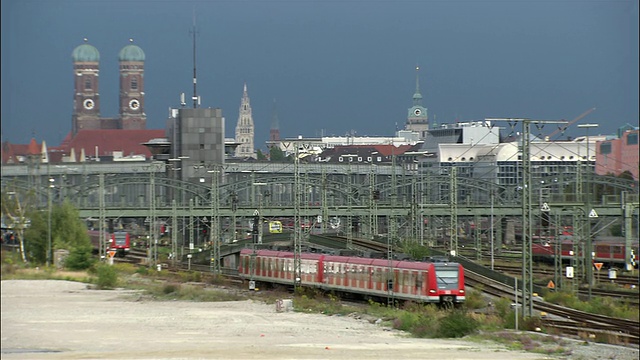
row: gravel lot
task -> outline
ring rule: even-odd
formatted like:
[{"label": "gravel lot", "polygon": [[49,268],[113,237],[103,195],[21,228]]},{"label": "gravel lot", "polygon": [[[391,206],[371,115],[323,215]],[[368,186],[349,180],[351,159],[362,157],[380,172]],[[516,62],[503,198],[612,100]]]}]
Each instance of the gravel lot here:
[{"label": "gravel lot", "polygon": [[[492,359],[548,359],[559,358],[530,353],[507,351],[500,345],[488,343],[484,344],[455,340],[414,339],[395,331],[355,318],[284,312],[276,312],[275,306],[249,301],[210,303],[177,301],[171,302],[135,301],[140,298],[130,291],[120,290],[89,290],[86,284],[66,281],[12,280],[1,282],[1,359],[325,359]],[[567,359],[618,359],[638,359],[638,350],[591,344],[586,346],[576,342],[576,351]]]}]

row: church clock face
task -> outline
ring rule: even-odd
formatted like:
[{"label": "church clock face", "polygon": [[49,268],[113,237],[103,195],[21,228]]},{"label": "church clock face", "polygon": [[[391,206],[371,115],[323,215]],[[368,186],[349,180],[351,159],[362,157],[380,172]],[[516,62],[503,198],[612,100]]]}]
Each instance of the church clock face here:
[{"label": "church clock face", "polygon": [[85,99],[83,102],[83,107],[88,110],[92,110],[94,108],[95,104],[93,100],[91,99]]},{"label": "church clock face", "polygon": [[420,116],[421,114],[421,110],[419,109],[415,109],[414,111],[414,115],[416,116]]},{"label": "church clock face", "polygon": [[138,100],[136,99],[132,99],[129,103],[129,105],[130,109],[134,110],[138,110],[140,106],[140,104]]}]

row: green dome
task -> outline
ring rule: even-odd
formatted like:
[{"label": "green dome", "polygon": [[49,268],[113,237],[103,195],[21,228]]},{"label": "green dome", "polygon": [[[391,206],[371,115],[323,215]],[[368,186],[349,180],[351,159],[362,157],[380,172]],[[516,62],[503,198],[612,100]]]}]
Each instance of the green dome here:
[{"label": "green dome", "polygon": [[145,55],[142,49],[135,45],[131,44],[126,46],[120,51],[119,56],[119,61],[145,61]]},{"label": "green dome", "polygon": [[99,51],[93,46],[85,43],[73,49],[72,56],[74,62],[99,62],[100,58]]}]

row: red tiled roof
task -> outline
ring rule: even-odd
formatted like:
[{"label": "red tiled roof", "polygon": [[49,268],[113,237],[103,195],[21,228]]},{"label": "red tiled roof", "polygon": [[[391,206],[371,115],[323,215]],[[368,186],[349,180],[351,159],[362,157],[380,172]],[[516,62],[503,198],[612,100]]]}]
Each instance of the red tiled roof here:
[{"label": "red tiled roof", "polygon": [[1,158],[3,165],[11,162],[18,163],[17,156],[22,156],[39,155],[41,151],[40,148],[41,148],[35,141],[33,138],[29,144],[13,144],[7,141],[2,144],[2,151]]},{"label": "red tiled roof", "polygon": [[151,154],[147,147],[142,144],[154,138],[161,138],[165,137],[165,130],[161,129],[147,130],[127,130],[115,129],[111,130],[81,130],[66,144],[59,146],[68,155],[73,147],[77,156],[81,155],[83,147],[87,156],[95,156],[97,146],[98,156],[110,156],[115,151],[122,151],[123,156],[136,155],[144,155],[148,158]]},{"label": "red tiled roof", "polygon": [[39,149],[39,147],[35,139],[36,138],[32,138],[28,146],[28,154],[31,155],[36,155],[42,152]]}]

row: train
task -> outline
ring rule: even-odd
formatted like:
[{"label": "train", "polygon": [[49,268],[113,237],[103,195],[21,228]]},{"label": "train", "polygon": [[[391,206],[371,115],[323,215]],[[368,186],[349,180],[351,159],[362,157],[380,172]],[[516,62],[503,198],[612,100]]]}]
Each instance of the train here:
[{"label": "train", "polygon": [[[130,234],[126,231],[115,231],[111,233],[104,232],[105,236],[106,252],[114,252],[114,256],[125,257],[129,252],[131,248],[131,243]],[[88,233],[95,252],[98,253],[101,245],[99,239],[100,241],[100,232],[95,230],[89,230]]]},{"label": "train", "polygon": [[[593,263],[601,263],[609,267],[620,267],[624,268],[626,263],[632,263],[633,267],[638,267],[636,257],[638,253],[638,240],[634,240],[631,245],[631,259],[626,259],[626,250],[625,239],[622,237],[598,237],[592,241]],[[552,263],[555,258],[555,250],[556,244],[553,240],[549,242],[532,244],[532,257],[534,261]],[[560,238],[561,257],[563,262],[568,262],[574,258],[574,245],[572,236],[564,236]]]},{"label": "train", "polygon": [[[391,294],[395,300],[446,305],[459,305],[465,302],[464,268],[457,262],[427,262],[391,260],[343,256],[315,253],[301,253],[301,274],[300,285],[311,287],[355,297],[376,300],[387,298]],[[292,285],[294,281],[294,253],[288,251],[243,249],[240,253],[239,275],[246,280],[269,284]]]}]

